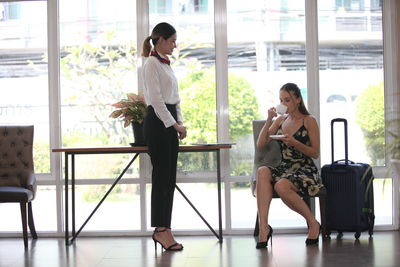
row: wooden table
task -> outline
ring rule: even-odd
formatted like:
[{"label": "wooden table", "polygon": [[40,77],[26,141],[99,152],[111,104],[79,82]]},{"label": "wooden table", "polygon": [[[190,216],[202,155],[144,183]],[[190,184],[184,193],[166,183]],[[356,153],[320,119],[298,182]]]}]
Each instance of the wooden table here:
[{"label": "wooden table", "polygon": [[[59,152],[64,153],[65,167],[65,212],[65,239],[66,245],[70,245],[76,238],[91,218],[132,164],[141,153],[147,153],[148,149],[147,146],[137,146],[133,147],[98,147],[64,148],[58,148],[52,149],[52,152]],[[76,232],[75,228],[75,155],[102,154],[123,154],[125,153],[134,154],[133,157],[94,209],[82,225]],[[221,190],[221,179],[220,156],[220,149],[230,149],[233,144],[223,144],[217,143],[215,144],[187,145],[179,147],[179,152],[217,152],[217,177],[218,201],[219,233],[214,230],[179,187],[176,184],[176,188],[189,204],[218,239],[221,244],[223,239],[222,230]],[[69,173],[71,173],[71,197],[72,235],[70,239],[69,232]],[[71,160],[71,169],[69,166],[69,157]]]}]

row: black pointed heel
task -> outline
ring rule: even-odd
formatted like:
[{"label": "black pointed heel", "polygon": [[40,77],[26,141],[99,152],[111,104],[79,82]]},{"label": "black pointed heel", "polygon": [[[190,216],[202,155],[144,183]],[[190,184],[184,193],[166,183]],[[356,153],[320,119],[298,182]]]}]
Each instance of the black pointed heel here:
[{"label": "black pointed heel", "polygon": [[318,222],[319,226],[319,230],[317,238],[313,239],[309,238],[307,238],[305,242],[307,246],[310,245],[314,245],[319,243],[319,237],[321,230],[321,226]]},{"label": "black pointed heel", "polygon": [[259,249],[264,248],[268,246],[268,242],[270,238],[271,242],[271,248],[272,246],[272,236],[273,230],[271,226],[269,225],[268,224],[269,230],[269,232],[267,236],[267,240],[264,242],[257,242],[256,247],[256,249]]},{"label": "black pointed heel", "polygon": [[[180,244],[179,243],[175,243],[167,247],[164,246],[160,241],[155,238],[156,233],[164,232],[168,229],[167,228],[163,230],[161,230],[155,229],[153,233],[152,238],[154,242],[155,247],[155,251],[157,251],[157,243],[159,243],[164,250],[169,251],[179,251],[183,250],[183,246]],[[179,245],[181,247],[175,247]]]}]

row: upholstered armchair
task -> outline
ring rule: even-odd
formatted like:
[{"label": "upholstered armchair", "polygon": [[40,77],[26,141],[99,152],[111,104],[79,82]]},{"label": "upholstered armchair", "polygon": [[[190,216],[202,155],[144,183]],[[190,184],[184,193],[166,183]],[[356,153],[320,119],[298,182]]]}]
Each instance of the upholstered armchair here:
[{"label": "upholstered armchair", "polygon": [[[259,134],[262,128],[265,123],[265,120],[257,120],[253,122],[253,134],[255,151],[253,172],[251,184],[251,189],[254,197],[255,196],[256,178],[257,171],[259,167],[264,166],[269,166],[274,167],[278,166],[281,160],[281,153],[279,144],[276,140],[272,140],[268,143],[266,147],[259,149],[256,145]],[[321,218],[321,224],[322,236],[325,237],[326,233],[326,188],[323,186],[315,197],[319,197],[320,210]],[[257,213],[255,228],[254,231],[254,236],[258,236],[259,232],[258,215]],[[310,197],[304,195],[303,199],[310,208],[311,206]],[[273,194],[273,198],[279,198],[279,196],[274,190]]]},{"label": "upholstered armchair", "polygon": [[[13,202],[20,203],[21,217],[22,221],[24,244],[26,249],[28,246],[28,240],[27,226],[28,224],[33,239],[37,238],[32,211],[32,201],[35,197],[36,190],[37,186],[34,172],[33,159],[33,138],[34,126],[0,126],[0,203]],[[1,214],[2,217],[7,215]]]}]

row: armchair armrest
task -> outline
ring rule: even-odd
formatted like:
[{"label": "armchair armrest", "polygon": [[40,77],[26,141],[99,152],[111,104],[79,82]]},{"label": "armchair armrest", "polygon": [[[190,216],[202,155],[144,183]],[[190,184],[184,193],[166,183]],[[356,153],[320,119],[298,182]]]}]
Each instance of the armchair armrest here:
[{"label": "armchair armrest", "polygon": [[33,199],[35,198],[36,190],[37,190],[37,186],[36,177],[33,171],[29,173],[28,176],[26,184],[26,188],[32,191],[33,193]]},{"label": "armchair armrest", "polygon": [[279,165],[281,161],[281,154],[280,147],[277,141],[275,140],[271,140],[265,147],[260,149],[255,146],[255,150],[254,161],[253,171],[251,179],[251,190],[254,197],[255,195],[256,176],[259,167],[264,166],[271,167],[275,167]]}]

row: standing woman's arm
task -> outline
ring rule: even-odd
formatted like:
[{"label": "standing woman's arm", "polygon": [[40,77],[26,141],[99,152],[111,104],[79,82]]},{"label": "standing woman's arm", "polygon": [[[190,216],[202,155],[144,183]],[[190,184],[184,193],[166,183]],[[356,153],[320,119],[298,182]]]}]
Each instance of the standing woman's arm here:
[{"label": "standing woman's arm", "polygon": [[179,125],[183,125],[183,118],[180,106],[180,104],[178,104],[176,105],[177,115],[177,122]]},{"label": "standing woman's arm", "polygon": [[157,69],[159,63],[156,61],[157,59],[149,57],[144,67],[143,74],[144,81],[147,97],[149,98],[150,102],[156,113],[164,124],[166,128],[175,125],[176,121],[166,107],[165,102],[161,93],[161,84],[159,71],[161,71]]}]

